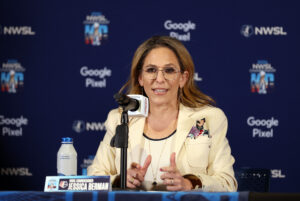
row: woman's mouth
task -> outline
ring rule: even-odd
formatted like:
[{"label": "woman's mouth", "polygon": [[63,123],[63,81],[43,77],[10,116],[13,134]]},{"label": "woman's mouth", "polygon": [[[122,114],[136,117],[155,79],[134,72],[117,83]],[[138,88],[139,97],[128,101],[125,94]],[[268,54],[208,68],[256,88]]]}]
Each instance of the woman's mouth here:
[{"label": "woman's mouth", "polygon": [[168,90],[166,89],[158,88],[154,88],[156,89],[152,89],[154,93],[154,94],[158,95],[162,95],[166,94]]}]

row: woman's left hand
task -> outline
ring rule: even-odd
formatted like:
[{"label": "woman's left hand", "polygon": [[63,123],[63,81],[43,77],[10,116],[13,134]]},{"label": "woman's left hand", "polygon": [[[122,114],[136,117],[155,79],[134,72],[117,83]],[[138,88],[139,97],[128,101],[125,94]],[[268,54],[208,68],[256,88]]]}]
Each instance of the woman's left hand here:
[{"label": "woman's left hand", "polygon": [[177,168],[175,160],[175,152],[173,152],[170,157],[170,166],[168,167],[164,167],[160,168],[160,171],[165,172],[161,175],[161,179],[163,180],[164,185],[166,185],[167,190],[174,191],[187,191],[192,189],[193,187],[191,182],[183,177],[182,176]]}]

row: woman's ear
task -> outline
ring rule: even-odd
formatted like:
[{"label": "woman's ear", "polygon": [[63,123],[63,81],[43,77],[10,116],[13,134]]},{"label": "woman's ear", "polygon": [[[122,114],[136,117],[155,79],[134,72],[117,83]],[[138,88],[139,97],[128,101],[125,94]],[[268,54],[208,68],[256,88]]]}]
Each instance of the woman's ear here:
[{"label": "woman's ear", "polygon": [[141,87],[143,87],[143,79],[141,73],[138,78],[138,81]]},{"label": "woman's ear", "polygon": [[185,71],[181,74],[179,84],[180,88],[183,88],[187,81],[189,77],[189,75],[188,71]]}]

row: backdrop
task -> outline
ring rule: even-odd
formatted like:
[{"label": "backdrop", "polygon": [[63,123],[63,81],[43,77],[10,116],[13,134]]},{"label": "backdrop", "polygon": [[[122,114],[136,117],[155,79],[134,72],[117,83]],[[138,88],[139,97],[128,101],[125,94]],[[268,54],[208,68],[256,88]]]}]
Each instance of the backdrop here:
[{"label": "backdrop", "polygon": [[94,1],[44,1],[32,0],[28,1],[2,0],[0,4],[0,73],[1,77],[0,106],[0,189],[27,190],[42,190],[46,175],[56,175],[56,156],[60,145],[61,137],[72,137],[78,154],[78,175],[85,174],[87,166],[91,163],[105,132],[104,122],[110,110],[117,107],[113,96],[125,82],[129,75],[132,56],[139,44],[153,35],[169,35],[182,41],[193,57],[196,66],[195,81],[203,92],[213,97],[229,119],[228,137],[236,162],[233,168],[246,167],[271,169],[271,191],[290,192],[299,191],[299,143],[300,137],[298,128],[299,98],[299,31],[300,5],[286,1],[259,1],[243,2],[230,0],[217,2],[195,1],[123,1],[117,2],[104,0]]}]

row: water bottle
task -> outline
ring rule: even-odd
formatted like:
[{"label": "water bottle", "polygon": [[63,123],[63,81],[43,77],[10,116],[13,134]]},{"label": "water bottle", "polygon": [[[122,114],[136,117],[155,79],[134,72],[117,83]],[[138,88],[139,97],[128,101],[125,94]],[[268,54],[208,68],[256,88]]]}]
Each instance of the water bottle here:
[{"label": "water bottle", "polygon": [[64,137],[66,138],[62,138],[61,146],[57,154],[57,172],[59,176],[66,176],[77,175],[77,154],[75,149],[73,145],[73,139],[68,137]]}]

